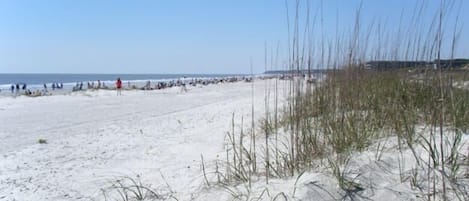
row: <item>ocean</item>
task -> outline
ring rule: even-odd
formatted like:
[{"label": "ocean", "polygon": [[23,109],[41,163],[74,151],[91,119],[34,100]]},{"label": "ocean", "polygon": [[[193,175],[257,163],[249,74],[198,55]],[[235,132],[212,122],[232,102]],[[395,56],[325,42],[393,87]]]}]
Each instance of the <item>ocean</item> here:
[{"label": "ocean", "polygon": [[107,84],[113,84],[118,77],[125,83],[129,82],[134,83],[138,83],[148,81],[164,81],[175,80],[183,78],[216,78],[220,77],[243,76],[247,75],[235,74],[0,74],[0,88],[1,92],[9,91],[12,84],[19,84],[21,85],[26,84],[28,89],[42,89],[45,83],[50,88],[53,83],[63,83],[64,88],[70,88],[78,82],[83,82],[85,86],[87,82],[96,82],[99,80]]}]

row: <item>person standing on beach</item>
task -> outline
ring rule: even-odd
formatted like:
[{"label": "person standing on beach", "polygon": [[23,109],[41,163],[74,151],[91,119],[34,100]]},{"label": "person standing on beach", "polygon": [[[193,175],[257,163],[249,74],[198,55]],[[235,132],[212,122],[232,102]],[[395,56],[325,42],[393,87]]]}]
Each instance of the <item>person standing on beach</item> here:
[{"label": "person standing on beach", "polygon": [[116,85],[117,95],[121,95],[122,82],[119,77],[116,82]]},{"label": "person standing on beach", "polygon": [[14,92],[15,87],[12,83],[11,88],[11,93],[15,93]]}]

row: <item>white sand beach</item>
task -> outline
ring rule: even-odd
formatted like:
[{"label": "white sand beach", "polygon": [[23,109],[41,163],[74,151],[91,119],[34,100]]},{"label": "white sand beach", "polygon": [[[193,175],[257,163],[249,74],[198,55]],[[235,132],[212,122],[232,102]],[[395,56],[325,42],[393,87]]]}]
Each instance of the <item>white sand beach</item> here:
[{"label": "white sand beach", "polygon": [[[356,192],[347,192],[339,188],[337,181],[328,167],[318,167],[286,179],[271,179],[267,186],[263,175],[253,176],[252,184],[242,184],[225,187],[217,186],[207,187],[202,169],[202,155],[210,181],[214,180],[215,160],[225,161],[226,134],[234,127],[239,130],[242,118],[247,129],[250,125],[252,105],[256,124],[264,115],[266,91],[271,97],[275,80],[256,80],[251,83],[243,82],[216,84],[206,86],[190,87],[184,94],[178,87],[153,91],[132,90],[123,92],[123,96],[116,96],[116,91],[108,90],[85,91],[68,94],[32,98],[24,96],[0,98],[0,191],[0,200],[10,201],[53,200],[107,200],[103,192],[111,192],[116,181],[126,177],[138,180],[165,196],[160,199],[195,200],[231,200],[235,199],[274,200],[329,200],[416,200],[425,199],[427,195],[414,187],[416,183],[423,186],[429,185],[429,180],[413,180],[416,174],[428,174],[425,164],[416,165],[413,154],[410,149],[398,150],[397,138],[391,137],[378,141],[365,151],[353,153],[350,161],[342,170],[345,176],[362,187]],[[469,135],[463,134],[459,149],[460,155],[465,155],[469,149]],[[416,145],[415,152],[423,160],[428,157],[428,151]],[[281,95],[288,86],[286,81],[278,81]],[[468,186],[464,174],[465,169],[461,169],[461,186]],[[424,127],[419,126],[419,132],[424,136],[428,134]],[[38,143],[40,139],[47,140],[45,144]],[[257,148],[260,154],[264,150],[262,146]],[[266,139],[259,133],[259,140]],[[235,198],[236,194],[244,196]]]},{"label": "white sand beach", "polygon": [[[101,189],[110,186],[110,182],[122,176],[135,177],[139,175],[142,181],[150,184],[156,188],[169,185],[180,200],[189,200],[198,192],[203,185],[201,166],[201,155],[208,161],[215,159],[223,150],[225,133],[230,130],[233,113],[238,123],[242,114],[250,118],[252,99],[257,113],[262,114],[265,88],[270,81],[258,81],[253,83],[239,82],[188,88],[188,92],[182,94],[179,88],[151,91],[124,91],[122,96],[116,96],[116,92],[108,90],[79,92],[66,95],[58,95],[33,98],[22,96],[16,98],[6,97],[0,99],[0,170],[0,200],[103,200]],[[39,144],[38,139],[45,139],[48,144]],[[252,94],[251,86],[256,90]]]}]

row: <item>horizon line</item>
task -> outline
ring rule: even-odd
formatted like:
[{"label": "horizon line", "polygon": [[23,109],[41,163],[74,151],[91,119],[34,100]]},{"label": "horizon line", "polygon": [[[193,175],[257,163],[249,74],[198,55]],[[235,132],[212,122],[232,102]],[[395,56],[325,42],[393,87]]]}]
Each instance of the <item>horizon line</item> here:
[{"label": "horizon line", "polygon": [[[69,73],[60,73],[40,72],[26,72],[28,73],[22,72],[14,72],[12,73],[8,72],[6,73],[0,73],[1,74],[54,74],[61,75],[80,74],[99,75],[251,75],[251,73],[82,73],[75,72]],[[257,73],[252,73],[255,74],[259,74]]]}]

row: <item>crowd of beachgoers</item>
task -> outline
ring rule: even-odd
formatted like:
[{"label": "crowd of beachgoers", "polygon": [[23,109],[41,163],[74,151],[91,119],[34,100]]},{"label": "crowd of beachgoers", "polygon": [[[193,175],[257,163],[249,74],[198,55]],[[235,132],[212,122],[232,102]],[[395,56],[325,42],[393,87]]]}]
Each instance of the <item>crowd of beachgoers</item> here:
[{"label": "crowd of beachgoers", "polygon": [[187,86],[203,86],[211,84],[228,83],[243,81],[249,82],[252,81],[252,77],[239,76],[239,77],[204,78],[184,78],[161,81],[162,80],[152,81],[148,80],[147,82],[131,80],[133,81],[121,81],[119,77],[116,82],[108,81],[100,81],[102,80],[83,82],[78,82],[73,86],[64,90],[64,83],[44,83],[41,88],[36,87],[30,89],[26,83],[20,83],[12,84],[10,88],[11,95],[16,96],[23,95],[33,97],[52,95],[58,93],[73,92],[91,90],[114,90],[118,89],[127,90],[158,90],[175,87],[180,87],[182,91],[187,91]]},{"label": "crowd of beachgoers", "polygon": [[[48,84],[44,83],[43,85],[43,89],[33,88],[28,88],[28,85],[25,83],[15,83],[17,84],[12,84],[9,89],[12,95],[16,96],[19,95],[24,95],[33,97],[46,95],[50,95],[53,94],[49,92],[48,88]],[[50,83],[50,89],[52,89],[52,91],[63,89],[64,87],[63,83]]]}]

